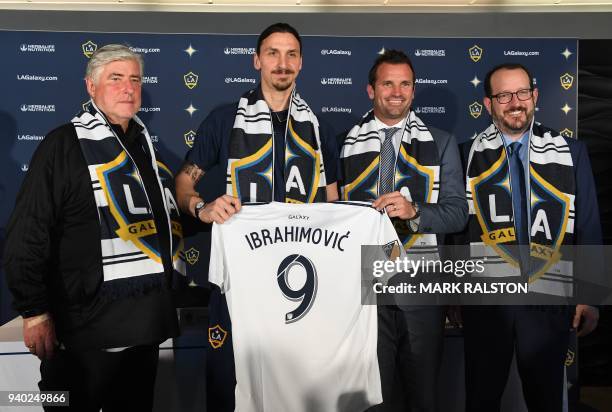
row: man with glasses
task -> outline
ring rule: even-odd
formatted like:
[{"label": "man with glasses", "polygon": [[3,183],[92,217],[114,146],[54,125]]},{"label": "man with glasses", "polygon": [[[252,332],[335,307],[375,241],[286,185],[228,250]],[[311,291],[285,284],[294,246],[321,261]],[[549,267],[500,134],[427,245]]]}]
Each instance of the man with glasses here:
[{"label": "man with glasses", "polygon": [[[533,245],[555,251],[562,245],[601,244],[601,229],[593,177],[585,146],[580,142],[566,137],[534,121],[538,91],[528,70],[520,64],[503,64],[494,68],[486,75],[484,104],[492,119],[492,124],[472,141],[465,144],[466,187],[470,213],[468,228],[472,256],[487,256],[484,275],[499,277],[521,276],[530,282],[529,291],[547,295],[571,297],[572,274],[570,262],[561,261],[547,265],[546,260],[530,251]],[[564,364],[571,328],[578,328],[578,336],[586,335],[596,327],[599,315],[596,308],[587,305],[567,306],[540,306],[467,306],[463,308],[466,373],[466,411],[499,411],[512,359],[515,353],[522,384],[523,392],[528,409],[541,412],[563,410]]]}]

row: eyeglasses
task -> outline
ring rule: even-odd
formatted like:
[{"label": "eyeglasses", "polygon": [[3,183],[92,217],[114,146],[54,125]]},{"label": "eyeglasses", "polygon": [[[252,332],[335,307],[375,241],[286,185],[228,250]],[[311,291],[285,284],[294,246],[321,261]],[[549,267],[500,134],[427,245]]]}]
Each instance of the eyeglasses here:
[{"label": "eyeglasses", "polygon": [[501,104],[505,104],[509,103],[512,99],[515,94],[518,100],[525,101],[531,98],[533,93],[533,89],[522,89],[515,92],[505,92],[499,93],[495,95],[489,97],[494,98]]}]

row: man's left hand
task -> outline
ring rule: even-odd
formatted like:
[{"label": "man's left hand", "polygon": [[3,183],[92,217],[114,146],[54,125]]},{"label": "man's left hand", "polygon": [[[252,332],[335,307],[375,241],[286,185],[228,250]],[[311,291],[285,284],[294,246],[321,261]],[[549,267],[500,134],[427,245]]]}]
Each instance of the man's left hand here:
[{"label": "man's left hand", "polygon": [[23,333],[24,343],[31,353],[41,359],[50,359],[53,355],[55,348],[58,344],[55,333],[55,328],[53,320],[48,313],[45,313],[40,315],[23,319]]},{"label": "man's left hand", "polygon": [[577,328],[581,326],[577,333],[578,337],[584,336],[592,332],[596,327],[598,323],[599,315],[599,309],[595,307],[582,304],[578,304],[580,305],[576,305],[576,310],[575,315],[573,321],[573,328]]},{"label": "man's left hand", "polygon": [[412,203],[405,198],[398,190],[394,192],[388,193],[381,196],[373,202],[372,206],[379,211],[385,209],[389,217],[397,217],[404,220],[412,219],[416,215],[416,211]]}]

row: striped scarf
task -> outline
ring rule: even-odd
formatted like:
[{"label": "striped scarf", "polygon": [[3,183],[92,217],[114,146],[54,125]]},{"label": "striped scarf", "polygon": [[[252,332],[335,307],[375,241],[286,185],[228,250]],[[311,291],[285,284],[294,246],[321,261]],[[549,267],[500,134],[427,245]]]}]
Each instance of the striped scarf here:
[{"label": "striped scarf", "polygon": [[285,146],[284,182],[274,182],[274,142],[270,108],[264,99],[260,86],[247,92],[240,99],[230,139],[227,175],[227,194],[240,198],[244,202],[268,202],[273,200],[273,184],[283,184],[285,188],[285,202],[294,203],[308,203],[325,201],[326,196],[325,188],[326,184],[319,132],[318,120],[304,100],[293,90],[290,101],[287,124],[284,138]]},{"label": "striped scarf", "polygon": [[[531,291],[561,296],[572,296],[572,264],[569,256],[562,256],[560,252],[562,245],[571,245],[573,241],[575,182],[572,157],[565,139],[557,133],[538,124],[534,124],[529,137],[529,176],[526,180],[528,188],[530,255],[527,273]],[[501,134],[493,123],[473,141],[469,155],[466,182],[466,189],[470,215],[468,226],[472,258],[483,259],[487,275],[496,277],[521,276],[519,265],[520,259],[513,220],[512,191],[507,155]]]},{"label": "striped scarf", "polygon": [[[427,127],[411,110],[407,117],[403,131],[399,152],[396,159],[394,179],[394,188],[405,196],[408,200],[420,203],[438,203],[440,162],[438,150],[433,138]],[[360,123],[353,127],[345,138],[341,152],[340,159],[344,182],[341,188],[341,200],[371,201],[379,197],[380,163],[381,140],[373,111],[369,111],[363,117]],[[405,225],[396,225],[396,229],[405,249],[420,254],[437,254],[436,234],[415,234],[410,232]]]},{"label": "striped scarf", "polygon": [[[103,276],[102,292],[116,298],[143,294],[152,289],[160,289],[164,280],[164,272],[157,232],[146,189],[142,183],[137,167],[105,117],[91,101],[88,110],[81,112],[71,120],[75,128],[81,149],[88,167],[100,223]],[[173,268],[181,274],[185,274],[185,266],[182,254],[182,231],[177,204],[173,196],[173,176],[168,167],[158,160],[146,127],[135,115],[134,120],[142,127],[154,171],[158,177],[158,181],[169,220],[171,224],[171,241]]]}]

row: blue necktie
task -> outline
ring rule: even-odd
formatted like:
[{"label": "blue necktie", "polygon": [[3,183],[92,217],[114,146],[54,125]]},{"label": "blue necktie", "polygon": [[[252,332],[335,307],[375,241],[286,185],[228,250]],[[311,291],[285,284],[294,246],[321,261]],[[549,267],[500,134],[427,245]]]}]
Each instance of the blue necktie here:
[{"label": "blue necktie", "polygon": [[512,194],[514,217],[514,221],[516,232],[516,238],[519,245],[529,245],[529,236],[527,210],[526,187],[524,168],[523,164],[519,156],[521,146],[521,142],[513,142],[508,146],[509,152],[510,172],[511,176]]},{"label": "blue necktie", "polygon": [[379,195],[380,195],[392,192],[394,188],[394,178],[396,154],[395,148],[393,144],[393,136],[399,128],[394,127],[383,129],[385,135],[385,139],[382,145],[380,156],[380,170]]}]

